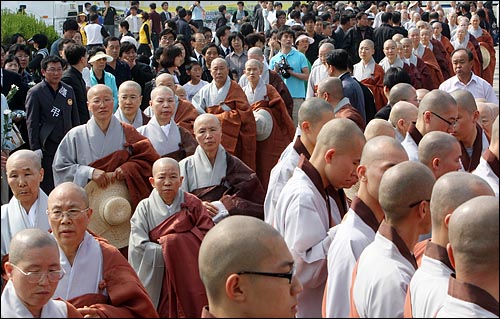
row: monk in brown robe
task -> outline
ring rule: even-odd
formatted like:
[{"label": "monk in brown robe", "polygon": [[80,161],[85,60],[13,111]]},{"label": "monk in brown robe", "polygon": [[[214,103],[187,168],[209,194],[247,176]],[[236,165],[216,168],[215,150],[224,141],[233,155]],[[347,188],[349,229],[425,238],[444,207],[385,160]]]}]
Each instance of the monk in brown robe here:
[{"label": "monk in brown robe", "polygon": [[479,26],[480,20],[479,15],[473,14],[470,21],[471,25],[469,27],[469,33],[473,35],[479,43],[481,47],[484,47],[489,53],[490,58],[489,63],[486,67],[483,62],[482,78],[492,85],[496,66],[496,52],[495,50],[492,36],[484,29]]},{"label": "monk in brown robe", "polygon": [[246,95],[254,113],[256,121],[257,135],[257,152],[256,156],[257,166],[256,172],[266,192],[271,170],[277,162],[282,152],[293,139],[295,132],[294,124],[288,113],[283,100],[273,86],[264,83],[260,76],[263,70],[263,65],[259,60],[251,59],[245,63],[245,74],[248,80],[248,84],[242,88]]},{"label": "monk in brown robe", "polygon": [[215,58],[211,65],[211,70],[213,81],[204,87],[193,97],[192,102],[199,114],[208,113],[214,114],[220,119],[222,128],[222,144],[226,151],[242,160],[247,165],[254,170],[256,169],[256,125],[254,116],[245,94],[236,81],[229,79],[229,70],[227,62],[221,58]]},{"label": "monk in brown robe", "polygon": [[408,33],[408,37],[412,40],[413,48],[413,52],[416,56],[421,58],[428,66],[431,72],[432,88],[426,88],[430,90],[438,88],[440,84],[444,81],[443,75],[440,67],[432,51],[420,43],[420,31],[415,28],[411,28]]}]

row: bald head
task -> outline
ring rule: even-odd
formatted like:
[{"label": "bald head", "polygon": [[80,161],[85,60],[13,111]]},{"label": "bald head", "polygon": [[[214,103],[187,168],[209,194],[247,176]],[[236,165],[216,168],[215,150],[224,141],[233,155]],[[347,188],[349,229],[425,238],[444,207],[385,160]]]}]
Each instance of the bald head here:
[{"label": "bald head", "polygon": [[476,110],[477,112],[477,107],[476,102],[473,95],[468,91],[463,89],[459,89],[450,93],[450,95],[454,98],[459,109],[461,109],[465,111],[469,114],[473,114]]},{"label": "bald head", "polygon": [[167,157],[162,157],[155,161],[152,168],[152,175],[155,176],[162,168],[167,167],[174,167],[179,174],[180,172],[180,168],[179,164],[175,159]]},{"label": "bald head", "polygon": [[451,109],[455,109],[457,104],[454,98],[448,93],[439,89],[435,89],[425,95],[421,101],[419,105],[419,110],[417,122],[422,121],[423,119],[423,114],[427,111],[435,112],[439,114],[446,113],[450,112]]},{"label": "bald head", "polygon": [[480,177],[467,172],[449,172],[438,179],[433,187],[430,205],[432,221],[432,228],[433,232],[439,232],[443,226],[446,215],[450,214],[459,206],[463,203],[475,197],[484,195],[493,196],[495,195],[492,189],[486,181]]},{"label": "bald head", "polygon": [[417,99],[416,96],[416,91],[414,87],[410,84],[406,83],[399,83],[395,85],[390,89],[389,98],[389,104],[394,106],[397,102],[402,101],[415,101],[415,104]]},{"label": "bald head", "polygon": [[407,218],[412,209],[410,206],[421,201],[430,199],[433,186],[435,182],[435,178],[431,170],[420,162],[408,161],[397,164],[386,171],[383,176],[380,185],[380,189],[384,191],[379,193],[379,201],[385,213],[386,220],[393,224],[400,222]]},{"label": "bald head", "polygon": [[10,243],[9,250],[9,262],[13,264],[18,264],[26,258],[30,258],[28,257],[32,254],[28,254],[28,251],[32,249],[38,249],[46,247],[52,247],[57,253],[59,256],[59,251],[57,243],[55,239],[49,232],[36,228],[29,228],[20,231],[15,234]]},{"label": "bald head", "polygon": [[168,73],[162,73],[156,77],[155,82],[156,86],[166,86],[165,82],[170,80],[174,81],[174,76]]},{"label": "bald head", "polygon": [[25,149],[21,149],[13,153],[8,157],[6,165],[6,170],[9,171],[9,167],[13,165],[12,164],[21,160],[25,160],[29,162],[33,167],[34,169],[39,170],[42,168],[41,163],[41,158],[34,151]]},{"label": "bald head", "polygon": [[274,242],[277,249],[286,249],[287,246],[279,232],[270,225],[256,218],[247,216],[231,216],[224,219],[213,227],[206,235],[203,240],[200,247],[198,260],[199,266],[200,276],[205,286],[209,300],[220,301],[223,295],[226,280],[229,275],[243,271],[255,271],[261,269],[261,264],[273,257],[274,251],[271,247]]},{"label": "bald head", "polygon": [[469,200],[455,209],[450,219],[449,226],[449,240],[452,248],[455,261],[456,274],[473,274],[485,271],[498,274],[499,260],[499,205],[498,198],[491,196],[480,196]]},{"label": "bald head", "polygon": [[418,114],[418,108],[414,104],[404,101],[399,101],[393,105],[389,117],[389,121],[396,129],[398,126],[398,120],[403,119],[405,123],[410,123],[416,121]]},{"label": "bald head", "polygon": [[264,57],[264,55],[262,49],[258,47],[253,47],[249,49],[248,49],[247,53],[248,57],[248,59],[255,59],[262,62]]},{"label": "bald head", "polygon": [[156,86],[151,92],[151,100],[154,100],[157,96],[159,94],[169,94],[173,96],[174,94],[174,93],[169,87],[165,86]]},{"label": "bald head", "polygon": [[111,89],[111,88],[103,84],[97,84],[93,86],[87,91],[87,99],[90,100],[97,94],[101,92],[105,92],[108,94],[114,95]]},{"label": "bald head", "polygon": [[56,186],[50,193],[48,197],[48,205],[50,210],[51,204],[56,198],[58,200],[66,197],[69,193],[73,194],[75,199],[81,200],[85,203],[85,207],[89,206],[88,196],[84,188],[72,182],[65,182]]},{"label": "bald head", "polygon": [[335,149],[338,154],[342,154],[357,146],[362,146],[365,144],[366,140],[360,128],[351,120],[344,118],[336,118],[326,123],[321,129],[317,137],[317,141],[313,153],[311,156],[311,161],[318,156],[323,156],[328,149]]},{"label": "bald head", "polygon": [[205,114],[200,114],[195,120],[193,126],[193,130],[196,132],[200,124],[201,123],[205,123],[209,122],[212,125],[216,127],[221,128],[221,125],[219,120],[217,116],[213,114],[209,113],[203,113]]},{"label": "bald head", "polygon": [[120,93],[129,88],[133,89],[139,96],[142,94],[142,89],[140,85],[135,81],[130,80],[122,83],[119,88],[119,93]]},{"label": "bald head", "polygon": [[372,119],[366,126],[364,133],[364,135],[367,141],[375,137],[380,136],[388,136],[394,138],[395,138],[395,134],[394,127],[388,121],[381,119]]},{"label": "bald head", "polygon": [[322,99],[317,97],[313,97],[308,99],[304,101],[299,109],[298,114],[298,121],[299,125],[305,121],[312,123],[317,123],[322,120],[325,113],[331,114],[331,118],[335,117],[334,116],[333,108],[329,103]]},{"label": "bald head", "polygon": [[246,63],[245,64],[245,68],[252,67],[256,67],[260,69],[262,72],[263,67],[263,63],[262,63],[256,59],[248,59]]},{"label": "bald head", "polygon": [[212,68],[216,65],[222,65],[226,67],[227,68],[228,66],[227,61],[224,59],[219,57],[219,58],[214,59],[212,62],[211,66]]},{"label": "bald head", "polygon": [[329,94],[331,96],[331,100],[335,102],[336,103],[341,100],[344,96],[342,81],[337,77],[327,77],[323,79],[318,83],[317,93],[318,91],[318,96],[321,97],[325,92]]},{"label": "bald head", "polygon": [[394,159],[400,157],[408,161],[407,153],[400,143],[395,139],[388,136],[377,136],[367,141],[363,148],[360,164],[361,165],[369,166],[375,162],[381,160],[388,159],[386,158]]},{"label": "bald head", "polygon": [[[459,161],[461,150],[459,142],[453,135],[439,131],[433,131],[424,135],[418,146],[418,160],[432,170],[434,166],[446,165],[453,161],[456,162],[453,170],[456,170],[460,168]],[[436,178],[449,171],[441,172],[437,176],[435,171]],[[440,163],[434,163],[435,159],[439,159]]]}]

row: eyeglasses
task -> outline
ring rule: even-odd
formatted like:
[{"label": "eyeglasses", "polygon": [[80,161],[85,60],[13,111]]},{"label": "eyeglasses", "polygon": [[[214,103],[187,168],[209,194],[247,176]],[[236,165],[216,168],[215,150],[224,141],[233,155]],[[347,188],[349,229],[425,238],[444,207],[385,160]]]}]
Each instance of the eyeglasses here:
[{"label": "eyeglasses", "polygon": [[295,273],[295,267],[293,267],[291,271],[287,273],[280,273],[264,272],[244,271],[236,273],[239,275],[243,275],[247,274],[252,275],[257,275],[273,277],[284,278],[288,279],[289,284],[291,284],[292,279]]},{"label": "eyeglasses", "polygon": [[429,112],[436,116],[440,119],[447,123],[450,127],[455,127],[457,123],[457,121],[456,120],[450,121],[437,114],[432,111]]},{"label": "eyeglasses", "polygon": [[412,208],[418,205],[423,201],[431,202],[430,201],[430,199],[421,199],[423,200],[419,200],[409,205],[409,208]]},{"label": "eyeglasses", "polygon": [[65,274],[64,269],[53,271],[49,271],[48,273],[40,272],[28,272],[26,273],[21,269],[12,263],[11,265],[23,274],[26,278],[29,283],[39,283],[45,276],[47,277],[49,281],[54,283],[57,282],[64,277]]},{"label": "eyeglasses", "polygon": [[65,217],[63,216],[66,215],[71,219],[75,219],[90,209],[89,206],[88,208],[81,210],[76,209],[72,209],[68,211],[55,211],[49,212],[47,209],[47,215],[53,220],[61,220]]}]

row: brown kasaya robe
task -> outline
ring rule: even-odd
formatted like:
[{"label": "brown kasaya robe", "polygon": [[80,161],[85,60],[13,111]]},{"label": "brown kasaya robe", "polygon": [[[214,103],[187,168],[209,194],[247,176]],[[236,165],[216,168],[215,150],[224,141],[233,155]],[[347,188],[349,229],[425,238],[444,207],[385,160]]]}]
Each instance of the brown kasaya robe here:
[{"label": "brown kasaya robe", "polygon": [[216,115],[220,119],[223,134],[221,143],[226,151],[240,159],[254,171],[256,168],[256,125],[254,115],[244,92],[237,82],[231,80],[229,91],[223,103],[229,107],[232,111],[225,111],[220,105],[208,106],[206,112]]},{"label": "brown kasaya robe", "polygon": [[430,69],[432,84],[432,89],[436,89],[439,88],[440,84],[444,82],[444,78],[439,65],[433,53],[430,49],[426,47],[423,54],[422,59],[429,68]]},{"label": "brown kasaya robe", "polygon": [[378,111],[384,106],[388,103],[387,97],[385,96],[384,89],[383,79],[385,73],[383,68],[379,64],[375,64],[374,72],[370,78],[363,79],[361,82],[369,88],[372,93],[374,97],[376,110]]},{"label": "brown kasaya robe", "polygon": [[266,192],[269,181],[270,173],[277,162],[281,154],[293,139],[295,132],[295,127],[293,121],[289,116],[283,100],[280,96],[276,89],[267,83],[267,99],[256,102],[252,106],[252,110],[256,111],[263,108],[271,114],[273,121],[273,128],[270,136],[266,139],[262,141],[257,141],[256,166],[256,172]]},{"label": "brown kasaya robe", "polygon": [[494,76],[495,68],[497,68],[496,61],[496,52],[494,46],[493,39],[487,31],[483,29],[483,35],[475,39],[481,44],[479,45],[486,48],[490,54],[490,63],[486,68],[482,70],[482,78],[492,85],[493,85],[493,80]]},{"label": "brown kasaya robe", "polygon": [[443,45],[437,40],[431,38],[430,41],[433,47],[432,51],[441,69],[443,76],[444,80],[448,79],[454,75],[453,69],[451,61],[451,57],[448,53]]},{"label": "brown kasaya robe", "polygon": [[199,114],[196,110],[192,103],[186,100],[178,99],[178,104],[176,112],[174,117],[174,121],[177,125],[186,129],[194,136],[193,132],[193,128],[194,122],[196,118]]}]

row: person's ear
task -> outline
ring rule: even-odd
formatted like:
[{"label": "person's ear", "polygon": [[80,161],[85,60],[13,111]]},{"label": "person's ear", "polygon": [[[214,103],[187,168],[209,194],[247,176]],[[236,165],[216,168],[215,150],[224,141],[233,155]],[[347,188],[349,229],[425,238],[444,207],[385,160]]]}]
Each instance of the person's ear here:
[{"label": "person's ear", "polygon": [[225,287],[225,291],[227,298],[233,301],[242,302],[245,298],[245,294],[244,296],[245,289],[242,288],[242,277],[239,275],[235,274],[231,274],[226,280]]},{"label": "person's ear", "polygon": [[333,148],[329,148],[331,149],[328,149],[324,156],[325,162],[325,163],[330,164],[332,162],[332,158],[333,158],[336,152],[337,151]]},{"label": "person's ear", "polygon": [[6,274],[9,279],[12,278],[12,272],[14,267],[13,266],[10,262],[6,262],[4,265],[4,269],[6,273]]},{"label": "person's ear", "polygon": [[454,269],[456,265],[455,264],[454,256],[452,247],[450,243],[448,243],[446,247],[447,253],[448,253],[448,257],[452,266],[453,266]]},{"label": "person's ear", "polygon": [[433,170],[437,170],[439,167],[440,163],[440,159],[436,157],[437,158],[433,158],[431,162]]},{"label": "person's ear", "polygon": [[361,182],[365,182],[367,181],[366,172],[366,166],[364,165],[358,165],[357,169],[356,169],[359,181]]},{"label": "person's ear", "polygon": [[149,177],[149,181],[152,187],[155,188],[154,182],[154,178],[153,177]]}]

